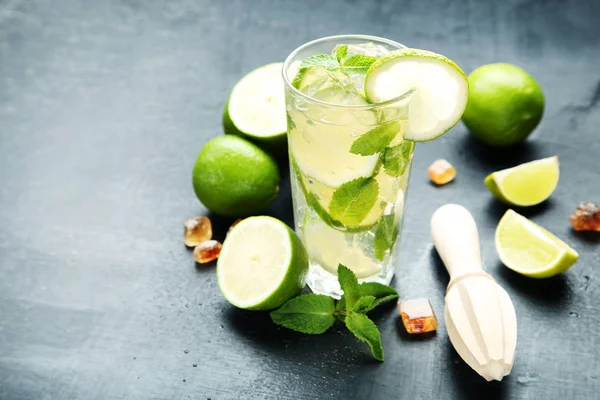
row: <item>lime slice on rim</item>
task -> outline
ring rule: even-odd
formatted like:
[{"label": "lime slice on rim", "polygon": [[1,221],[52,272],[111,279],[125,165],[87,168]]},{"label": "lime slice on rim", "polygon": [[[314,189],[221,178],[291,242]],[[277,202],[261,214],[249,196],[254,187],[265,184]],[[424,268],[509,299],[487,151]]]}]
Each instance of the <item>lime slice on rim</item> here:
[{"label": "lime slice on rim", "polygon": [[578,253],[557,237],[531,221],[512,210],[508,210],[498,224],[495,236],[495,245],[500,259],[505,266],[518,273],[533,278],[547,278],[565,272],[576,262],[579,257]]},{"label": "lime slice on rim", "polygon": [[301,291],[305,284],[304,279],[308,269],[308,256],[304,247],[297,235],[282,222],[272,217],[260,216],[248,218],[240,222],[228,235],[223,245],[217,264],[217,275],[219,287],[225,298],[233,305],[239,308],[251,310],[266,310],[276,308]]},{"label": "lime slice on rim", "polygon": [[424,50],[412,49],[400,49],[388,53],[373,63],[367,73],[365,81],[365,94],[372,103],[378,103],[396,98],[412,90],[411,101],[409,108],[408,129],[404,138],[415,141],[427,141],[439,137],[455,125],[460,119],[466,107],[468,94],[468,83],[466,75],[456,63],[441,55]]},{"label": "lime slice on rim", "polygon": [[281,75],[282,63],[274,63],[266,65],[254,70],[246,75],[235,85],[225,106],[223,117],[223,125],[225,133],[239,135],[244,137],[273,150],[280,150],[285,148],[287,125],[285,109],[284,89],[283,80]]},{"label": "lime slice on rim", "polygon": [[515,167],[495,172],[489,175],[485,178],[484,182],[488,189],[499,199],[509,204],[519,206],[532,206],[540,203],[546,200],[554,192],[559,180],[559,164],[558,157],[555,156],[522,164]]}]

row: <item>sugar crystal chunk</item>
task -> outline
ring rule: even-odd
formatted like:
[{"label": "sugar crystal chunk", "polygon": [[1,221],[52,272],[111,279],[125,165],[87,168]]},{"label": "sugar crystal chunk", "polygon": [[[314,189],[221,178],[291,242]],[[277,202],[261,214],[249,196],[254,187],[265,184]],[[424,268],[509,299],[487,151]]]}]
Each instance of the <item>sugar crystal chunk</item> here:
[{"label": "sugar crystal chunk", "polygon": [[447,160],[443,159],[438,159],[431,164],[428,169],[428,174],[432,182],[438,185],[443,185],[448,183],[454,179],[456,175],[456,170]]},{"label": "sugar crystal chunk", "polygon": [[403,324],[409,334],[419,334],[437,330],[438,325],[437,318],[429,300],[425,298],[421,298],[417,299],[401,300],[398,303],[398,307]]},{"label": "sugar crystal chunk", "polygon": [[600,209],[594,202],[581,202],[578,206],[574,213],[569,216],[569,219],[575,231],[600,231]]},{"label": "sugar crystal chunk", "polygon": [[207,217],[203,216],[198,216],[200,217],[190,218],[184,222],[184,242],[186,246],[190,247],[194,247],[205,241],[212,239],[212,228],[211,221]]},{"label": "sugar crystal chunk", "polygon": [[195,261],[201,264],[208,263],[218,258],[221,251],[222,245],[221,243],[215,240],[209,240],[201,243],[194,248],[193,254]]}]

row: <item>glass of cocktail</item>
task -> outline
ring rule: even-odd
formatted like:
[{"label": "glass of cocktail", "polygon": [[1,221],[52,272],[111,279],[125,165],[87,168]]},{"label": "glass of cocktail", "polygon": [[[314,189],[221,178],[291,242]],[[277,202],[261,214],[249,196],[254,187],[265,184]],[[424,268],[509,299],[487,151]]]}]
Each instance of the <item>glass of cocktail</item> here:
[{"label": "glass of cocktail", "polygon": [[[336,275],[339,263],[352,270],[360,282],[378,282],[388,285],[394,274],[394,250],[401,227],[415,141],[429,140],[443,133],[461,117],[438,103],[464,97],[466,103],[466,86],[455,84],[452,74],[465,76],[453,62],[433,53],[409,49],[394,41],[370,36],[344,35],[324,38],[307,43],[290,54],[283,67],[288,125],[289,156],[296,231],[304,243],[310,258],[310,268],[306,283],[314,292],[337,296],[342,295]],[[422,83],[425,72],[436,84]],[[423,103],[433,104],[424,110]],[[445,91],[441,95],[436,92],[441,88]]]}]

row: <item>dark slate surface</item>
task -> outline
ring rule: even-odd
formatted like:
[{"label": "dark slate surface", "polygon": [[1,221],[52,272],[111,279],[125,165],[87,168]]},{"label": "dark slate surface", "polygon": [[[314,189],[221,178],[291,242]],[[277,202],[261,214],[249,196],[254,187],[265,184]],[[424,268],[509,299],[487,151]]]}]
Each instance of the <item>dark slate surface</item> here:
[{"label": "dark slate surface", "polygon": [[[600,200],[598,183],[600,106],[600,4],[596,1],[543,1],[509,0],[499,2],[421,1],[160,1],[0,1],[0,398],[4,400],[47,399],[438,399],[600,399],[599,235],[572,233],[567,217],[580,200]],[[428,219],[437,206],[458,201],[472,210],[480,227],[484,265],[509,292],[516,307],[519,327],[516,361],[512,375],[500,383],[485,383],[460,360],[448,341],[443,320],[436,336],[416,339],[405,336],[392,306],[374,317],[381,327],[387,360],[382,364],[373,361],[365,347],[339,327],[319,337],[302,336],[273,326],[266,315],[236,311],[223,300],[215,283],[214,266],[197,267],[181,242],[182,220],[206,212],[191,190],[190,171],[197,153],[206,140],[221,133],[220,114],[230,88],[244,73],[260,65],[284,59],[291,50],[310,39],[338,33],[364,33],[387,37],[412,46],[438,51],[457,61],[468,72],[482,64],[500,61],[521,65],[537,78],[548,96],[545,119],[528,142],[517,149],[494,151],[472,142],[461,123],[442,139],[417,147],[395,286],[404,297],[428,296],[441,317],[447,276],[430,243]],[[582,256],[577,265],[561,277],[540,281],[522,278],[501,266],[493,248],[493,231],[505,208],[492,199],[482,185],[482,178],[492,170],[555,154],[561,159],[561,182],[550,202],[522,212],[569,242]],[[426,166],[440,156],[455,163],[459,174],[454,184],[435,189],[426,179]],[[270,213],[291,224],[292,220],[288,179]],[[215,219],[218,239],[231,221]]]}]

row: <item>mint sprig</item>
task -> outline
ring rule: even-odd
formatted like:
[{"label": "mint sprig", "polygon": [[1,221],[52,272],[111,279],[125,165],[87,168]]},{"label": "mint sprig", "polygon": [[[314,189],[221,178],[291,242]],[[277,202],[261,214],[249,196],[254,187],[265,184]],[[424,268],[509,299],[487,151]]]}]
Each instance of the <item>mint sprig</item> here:
[{"label": "mint sprig", "polygon": [[355,274],[348,268],[339,263],[338,270],[338,280],[344,293],[341,299],[336,302],[333,298],[319,294],[304,294],[291,299],[270,314],[274,323],[299,332],[310,334],[321,334],[328,330],[335,322],[336,318],[345,323],[346,327],[361,341],[366,342],[369,346],[373,355],[377,360],[384,361],[384,353],[379,330],[373,321],[368,318],[366,314],[383,302],[398,298],[396,290],[380,283],[370,282],[359,284]]}]

